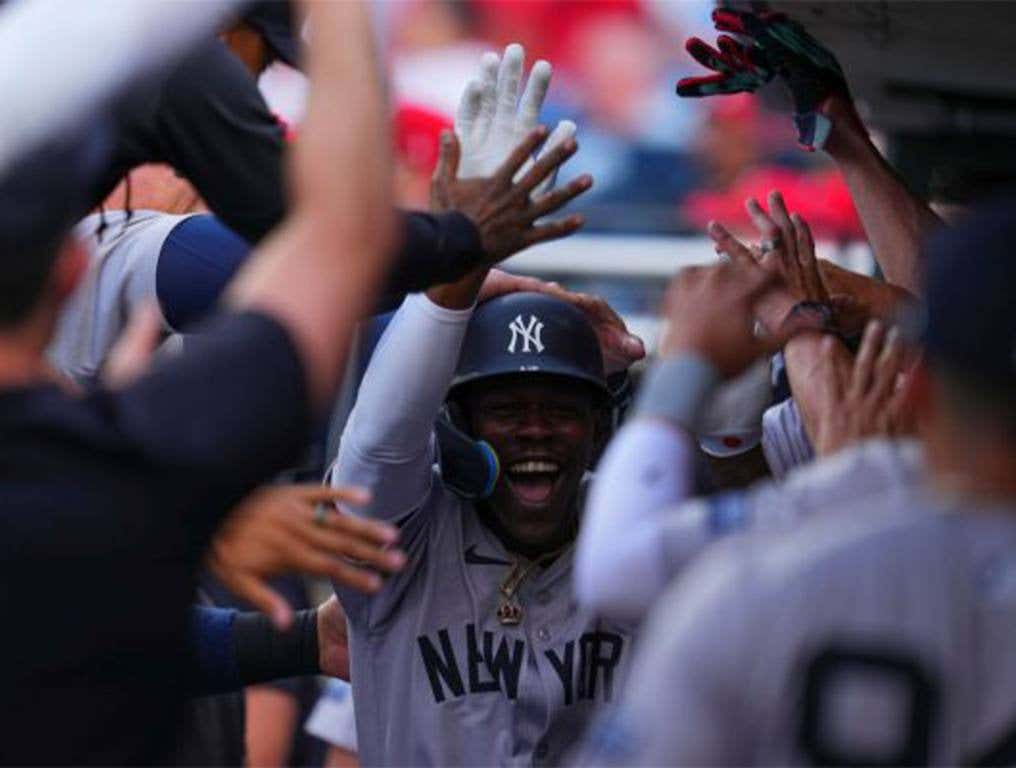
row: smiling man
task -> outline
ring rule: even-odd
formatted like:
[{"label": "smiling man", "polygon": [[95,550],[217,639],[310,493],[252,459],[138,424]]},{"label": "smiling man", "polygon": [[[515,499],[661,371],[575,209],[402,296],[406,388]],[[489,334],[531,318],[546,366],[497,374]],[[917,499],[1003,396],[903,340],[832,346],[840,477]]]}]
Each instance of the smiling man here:
[{"label": "smiling man", "polygon": [[[365,764],[515,765],[556,764],[581,733],[595,707],[614,698],[630,648],[627,627],[599,620],[576,605],[571,586],[572,561],[584,478],[609,421],[611,399],[597,335],[582,311],[561,299],[538,293],[514,293],[472,308],[482,275],[475,276],[410,297],[393,319],[372,358],[333,469],[332,482],[366,484],[374,495],[365,513],[399,524],[409,564],[373,598],[338,591],[349,617],[353,681],[368,681],[356,690],[359,745]],[[449,489],[436,466],[432,426],[444,402],[458,426],[491,448],[501,469],[487,497],[475,502]]]}]

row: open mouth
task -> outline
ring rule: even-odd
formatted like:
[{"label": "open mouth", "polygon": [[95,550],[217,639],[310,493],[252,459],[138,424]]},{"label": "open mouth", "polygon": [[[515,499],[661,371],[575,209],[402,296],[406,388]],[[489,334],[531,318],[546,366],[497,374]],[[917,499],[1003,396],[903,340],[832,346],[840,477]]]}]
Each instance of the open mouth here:
[{"label": "open mouth", "polygon": [[560,465],[554,461],[544,460],[524,460],[509,465],[506,469],[506,478],[512,490],[519,499],[525,503],[534,505],[545,503],[551,496],[562,473]]}]

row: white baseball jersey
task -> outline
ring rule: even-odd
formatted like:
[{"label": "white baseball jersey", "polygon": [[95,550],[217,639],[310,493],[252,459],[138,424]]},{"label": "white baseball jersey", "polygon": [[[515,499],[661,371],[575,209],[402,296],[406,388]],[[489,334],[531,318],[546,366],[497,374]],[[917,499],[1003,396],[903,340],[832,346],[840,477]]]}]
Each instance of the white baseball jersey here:
[{"label": "white baseball jersey", "polygon": [[505,624],[497,617],[501,585],[517,559],[481,522],[475,506],[449,492],[436,468],[432,426],[455,368],[470,313],[440,308],[421,295],[409,296],[390,324],[373,355],[343,437],[331,478],[333,483],[367,486],[374,494],[365,514],[399,522],[409,562],[404,571],[390,578],[381,593],[369,597],[335,586],[349,619],[351,666],[361,760],[368,765],[508,765],[556,764],[577,741],[598,705],[616,699],[630,650],[630,636],[623,625],[599,620],[576,605],[571,585],[572,547],[546,567],[534,567],[517,591],[523,614],[518,625]]},{"label": "white baseball jersey", "polygon": [[164,242],[174,227],[190,215],[174,215],[145,210],[136,210],[127,222],[125,211],[110,211],[105,214],[107,225],[100,239],[97,235],[100,219],[98,214],[89,215],[78,224],[74,232],[84,243],[89,253],[89,266],[84,278],[61,312],[55,334],[47,350],[47,356],[58,370],[80,382],[87,382],[94,379],[134,310],[143,300],[156,298],[156,274],[160,252]]},{"label": "white baseball jersey", "polygon": [[813,516],[847,510],[844,504],[860,496],[878,494],[901,499],[923,480],[923,460],[917,442],[874,439],[853,445],[832,457],[795,468],[783,481],[767,480],[743,490],[723,492],[706,497],[688,498],[692,491],[692,441],[679,430],[657,420],[634,419],[614,438],[600,463],[586,509],[576,557],[576,591],[581,603],[600,614],[626,620],[640,620],[671,582],[700,552],[727,535],[746,530],[770,530],[788,533]]},{"label": "white baseball jersey", "polygon": [[1016,504],[992,508],[958,500],[935,499],[914,488],[907,498],[860,494],[835,515],[824,515],[803,525],[794,536],[763,534],[733,537],[713,548],[670,588],[650,617],[619,708],[594,727],[580,761],[587,764],[652,765],[823,765],[1014,764],[1016,745]]}]

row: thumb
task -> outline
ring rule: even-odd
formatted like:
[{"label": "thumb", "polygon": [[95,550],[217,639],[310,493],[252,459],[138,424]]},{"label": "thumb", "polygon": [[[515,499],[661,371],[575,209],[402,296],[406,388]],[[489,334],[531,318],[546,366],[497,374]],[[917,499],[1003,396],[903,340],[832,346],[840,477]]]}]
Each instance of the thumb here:
[{"label": "thumb", "polygon": [[458,173],[461,148],[457,137],[451,129],[446,129],[441,132],[439,143],[439,154],[433,177],[434,181],[443,180],[449,181],[455,179]]},{"label": "thumb", "polygon": [[163,321],[161,312],[156,301],[152,299],[141,305],[132,315],[127,326],[112,349],[103,370],[102,379],[107,386],[114,388],[126,386],[140,376],[148,369],[153,355],[162,337]]}]

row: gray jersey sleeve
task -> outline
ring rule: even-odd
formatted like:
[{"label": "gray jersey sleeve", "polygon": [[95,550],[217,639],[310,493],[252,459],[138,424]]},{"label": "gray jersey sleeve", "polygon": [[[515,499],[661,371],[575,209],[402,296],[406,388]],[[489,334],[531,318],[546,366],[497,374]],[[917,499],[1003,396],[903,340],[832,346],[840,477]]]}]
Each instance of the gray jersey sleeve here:
[{"label": "gray jersey sleeve", "polygon": [[336,583],[335,590],[352,621],[372,626],[385,622],[425,563],[432,518],[442,507],[443,491],[436,468],[433,425],[458,361],[460,347],[472,310],[452,311],[433,304],[423,293],[408,296],[387,327],[372,356],[339,444],[338,455],[327,476],[333,486],[355,485],[367,488],[373,494],[369,504],[351,512],[399,524],[401,531],[399,546],[407,555],[407,565],[400,573],[390,577],[382,593],[372,599]]},{"label": "gray jersey sleeve", "polygon": [[731,694],[730,681],[746,682],[750,679],[752,659],[743,649],[752,647],[752,585],[731,562],[716,558],[674,584],[659,602],[640,633],[643,638],[617,707],[604,712],[591,728],[575,762],[580,765],[616,766],[639,765],[744,765],[750,763],[751,749],[742,737],[752,716],[742,698]]},{"label": "gray jersey sleeve", "polygon": [[367,488],[372,494],[372,501],[357,513],[382,520],[401,522],[412,512],[421,508],[431,487],[435,454],[433,427],[457,364],[461,344],[472,310],[458,311],[437,306],[422,294],[413,294],[408,297],[392,319],[375,349],[359,390],[356,402],[342,436],[337,457],[330,471],[330,481],[333,486],[355,485]]},{"label": "gray jersey sleeve", "polygon": [[764,412],[762,420],[762,447],[769,467],[773,475],[778,478],[783,478],[794,468],[812,461],[815,455],[803,423],[798,407],[792,397],[770,407]]},{"label": "gray jersey sleeve", "polygon": [[55,333],[47,350],[47,356],[57,369],[83,384],[93,382],[133,312],[146,301],[156,298],[156,273],[162,246],[173,229],[190,215],[176,215],[140,210],[128,217],[125,211],[112,211],[105,214],[107,226],[101,238],[96,235],[100,220],[100,215],[90,215],[81,221],[75,231],[89,250],[89,264],[83,280],[61,312]]},{"label": "gray jersey sleeve", "polygon": [[[732,533],[750,530],[791,531],[805,521],[828,510],[843,509],[846,502],[877,494],[890,497],[903,496],[919,482],[922,459],[916,442],[875,440],[860,443],[820,462],[814,462],[792,471],[783,482],[765,481],[748,489],[682,501],[682,483],[667,485],[659,480],[687,462],[677,435],[667,441],[665,433],[655,439],[651,453],[643,442],[654,439],[649,427],[641,427],[640,434],[630,431],[624,436],[632,457],[638,459],[660,493],[651,496],[642,491],[638,472],[629,466],[628,476],[636,479],[619,491],[630,496],[625,504],[608,492],[591,496],[577,554],[577,592],[581,602],[610,617],[631,619],[644,616],[675,576],[712,543]],[[625,447],[620,438],[611,450],[621,450]],[[653,456],[651,464],[640,457]]]}]

